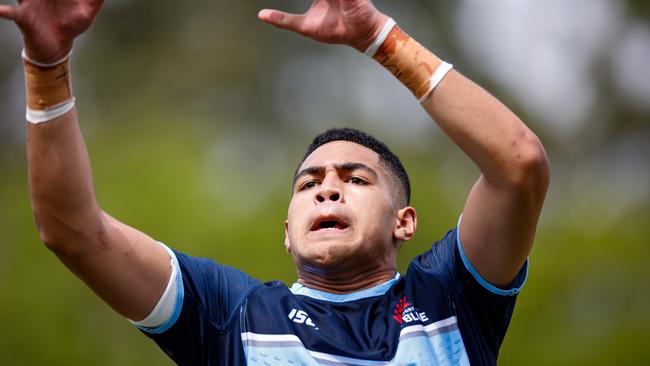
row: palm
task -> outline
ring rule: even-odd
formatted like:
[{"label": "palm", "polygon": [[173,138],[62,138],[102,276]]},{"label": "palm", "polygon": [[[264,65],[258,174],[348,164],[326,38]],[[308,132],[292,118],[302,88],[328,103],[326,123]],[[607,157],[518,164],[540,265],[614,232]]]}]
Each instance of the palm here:
[{"label": "palm", "polygon": [[52,61],[62,57],[70,50],[74,39],[90,27],[101,7],[104,0],[19,0],[19,5],[15,7],[4,6],[0,8],[0,16],[13,20],[20,28],[23,35],[26,50],[31,58],[44,62]]},{"label": "palm", "polygon": [[294,31],[321,42],[346,44],[362,50],[372,41],[374,35],[378,31],[385,16],[378,12],[369,0],[315,0],[306,13],[299,15],[283,13],[275,10],[271,11],[266,10],[260,13],[260,18],[273,25]]}]

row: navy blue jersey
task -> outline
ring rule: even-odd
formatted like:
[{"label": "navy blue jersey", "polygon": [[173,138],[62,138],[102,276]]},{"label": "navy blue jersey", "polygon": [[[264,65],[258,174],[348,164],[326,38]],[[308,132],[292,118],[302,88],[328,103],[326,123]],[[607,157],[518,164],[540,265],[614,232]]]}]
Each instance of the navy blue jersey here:
[{"label": "navy blue jersey", "polygon": [[150,337],[179,365],[473,365],[494,365],[514,308],[516,296],[527,276],[527,262],[508,289],[496,288],[480,277],[464,255],[457,230],[451,230],[429,250],[415,258],[410,264],[406,274],[378,286],[350,294],[340,295],[314,290],[295,283],[291,288],[277,281],[263,283],[233,268],[205,259],[195,258],[175,251],[182,279],[178,283],[176,311],[168,322],[156,328],[140,328]]}]

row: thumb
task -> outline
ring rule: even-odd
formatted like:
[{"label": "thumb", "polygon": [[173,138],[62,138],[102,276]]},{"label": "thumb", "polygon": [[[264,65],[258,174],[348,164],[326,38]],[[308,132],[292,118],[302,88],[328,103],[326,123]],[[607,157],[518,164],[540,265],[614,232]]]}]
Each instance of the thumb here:
[{"label": "thumb", "polygon": [[286,29],[294,31],[301,33],[305,15],[292,14],[276,10],[266,9],[262,9],[258,14],[258,18],[263,21],[279,28]]},{"label": "thumb", "polygon": [[4,5],[0,5],[0,18],[3,18],[9,20],[15,20],[16,12],[16,8],[15,8],[11,6]]}]

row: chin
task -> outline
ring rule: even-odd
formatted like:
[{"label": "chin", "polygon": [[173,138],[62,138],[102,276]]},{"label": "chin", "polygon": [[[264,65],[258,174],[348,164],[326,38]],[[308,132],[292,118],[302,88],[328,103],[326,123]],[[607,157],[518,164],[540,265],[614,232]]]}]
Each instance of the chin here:
[{"label": "chin", "polygon": [[357,244],[352,243],[348,240],[344,241],[331,239],[329,240],[320,240],[309,243],[306,251],[302,251],[304,255],[301,261],[305,267],[313,267],[333,269],[343,267],[352,262],[356,262],[357,257],[365,257]]}]

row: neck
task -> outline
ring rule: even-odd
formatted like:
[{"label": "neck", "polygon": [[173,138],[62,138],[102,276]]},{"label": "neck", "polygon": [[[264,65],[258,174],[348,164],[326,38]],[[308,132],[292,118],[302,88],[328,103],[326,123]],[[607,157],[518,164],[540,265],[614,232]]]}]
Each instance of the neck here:
[{"label": "neck", "polygon": [[321,273],[316,273],[304,268],[298,269],[298,283],[313,289],[338,294],[345,294],[354,292],[377,286],[394,278],[396,272],[395,268],[378,268],[369,272],[365,272],[356,274],[346,273],[327,274]]}]

